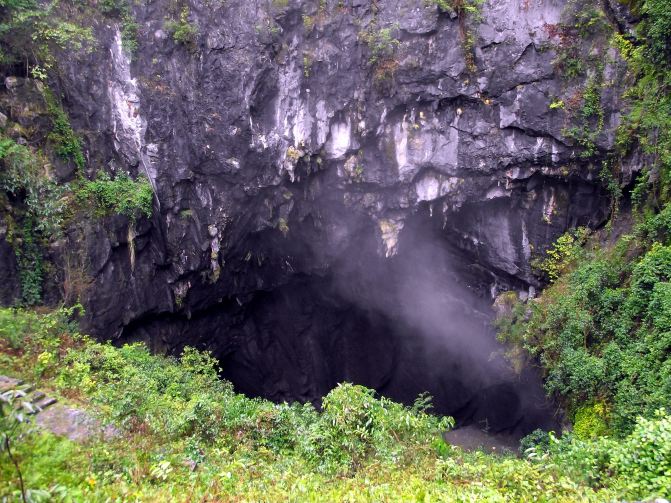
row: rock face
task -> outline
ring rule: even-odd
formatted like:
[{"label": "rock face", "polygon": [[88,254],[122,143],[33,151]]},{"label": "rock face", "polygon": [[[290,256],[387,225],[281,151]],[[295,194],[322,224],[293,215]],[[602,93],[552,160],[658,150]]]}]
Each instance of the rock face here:
[{"label": "rock face", "polygon": [[[598,226],[606,220],[611,202],[598,181],[599,160],[609,152],[618,120],[618,89],[606,86],[601,98],[605,127],[595,140],[597,153],[588,161],[561,132],[575,120],[567,110],[549,105],[584,88],[585,80],[567,81],[553,68],[552,27],[559,22],[566,5],[561,0],[488,0],[479,21],[440,11],[434,2],[422,0],[270,1],[189,1],[190,22],[199,31],[192,47],[175,43],[163,24],[172,11],[168,0],[159,0],[133,8],[140,27],[139,47],[132,59],[123,49],[119,26],[109,19],[95,27],[100,46],[88,57],[61,59],[59,87],[74,127],[84,135],[89,173],[102,169],[145,173],[157,193],[153,219],[137,223],[132,264],[126,221],[119,217],[92,224],[70,236],[70,246],[81,248],[93,281],[85,296],[87,330],[101,337],[122,341],[144,340],[157,350],[177,351],[187,343],[212,350],[222,361],[223,373],[243,391],[276,399],[316,400],[341,379],[355,380],[407,401],[423,390],[433,392],[440,410],[472,418],[508,392],[496,391],[509,376],[488,358],[496,348],[489,329],[489,304],[497,291],[538,286],[529,261],[568,228],[576,225]],[[619,63],[604,56],[608,81],[618,82]],[[513,411],[498,426],[513,429],[522,417]],[[470,32],[475,40],[472,54],[463,40]]]}]

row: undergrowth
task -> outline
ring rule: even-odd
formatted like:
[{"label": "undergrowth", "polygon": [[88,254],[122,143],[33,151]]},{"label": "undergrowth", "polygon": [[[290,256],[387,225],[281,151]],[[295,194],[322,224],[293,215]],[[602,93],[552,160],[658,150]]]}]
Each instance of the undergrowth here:
[{"label": "undergrowth", "polygon": [[[94,436],[84,443],[75,443],[23,422],[13,450],[29,491],[55,501],[192,501],[196,499],[252,501],[604,501],[622,497],[668,496],[668,465],[658,462],[658,453],[671,451],[670,417],[660,411],[652,420],[639,420],[630,436],[621,441],[546,437],[530,443],[524,458],[463,451],[444,442],[440,434],[453,424],[451,419],[430,415],[430,398],[421,395],[411,408],[377,396],[373,390],[343,382],[323,398],[321,412],[309,404],[277,404],[236,394],[229,383],[218,378],[217,362],[208,354],[186,347],[178,358],[152,355],[141,343],[118,347],[97,342],[79,333],[74,318],[80,306],[43,314],[21,309],[0,309],[0,373],[28,379],[70,406],[86,410],[102,424],[114,425],[113,437]],[[18,477],[5,452],[0,452],[0,498],[18,495]]]}]

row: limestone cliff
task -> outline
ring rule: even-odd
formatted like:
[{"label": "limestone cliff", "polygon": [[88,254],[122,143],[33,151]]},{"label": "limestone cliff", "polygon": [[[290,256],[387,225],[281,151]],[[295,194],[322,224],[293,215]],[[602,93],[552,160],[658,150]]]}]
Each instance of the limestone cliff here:
[{"label": "limestone cliff", "polygon": [[[561,0],[488,0],[474,12],[439,8],[440,2],[421,0],[270,1],[252,0],[191,0],[182,6],[195,33],[189,43],[176,42],[165,21],[176,16],[174,2],[158,0],[132,6],[138,27],[138,47],[132,54],[123,48],[121,21],[109,16],[95,20],[96,49],[87,56],[61,55],[52,86],[60,93],[75,130],[83,137],[89,177],[101,169],[147,175],[155,192],[154,217],[138,221],[131,234],[123,216],[80,222],[51,251],[57,262],[65,250],[77,250],[93,282],[81,299],[87,310],[86,328],[95,335],[119,341],[145,340],[156,350],[175,351],[188,344],[210,349],[222,360],[223,374],[244,391],[277,399],[315,400],[342,379],[354,380],[407,400],[425,388],[437,395],[443,410],[477,416],[493,395],[507,396],[499,381],[466,360],[449,357],[476,332],[488,333],[489,306],[497,292],[510,289],[524,292],[540,286],[529,262],[571,226],[602,226],[610,212],[610,199],[598,175],[612,149],[621,109],[623,65],[598,34],[587,34],[577,49],[581,56],[598,60],[600,123],[589,148],[565,132],[585,120],[575,105],[598,74],[591,70],[571,76],[556,62],[562,41],[556,30],[574,6]],[[2,103],[30,94],[34,81],[10,76]],[[425,344],[408,343],[414,333],[430,339],[444,331],[448,335],[426,355]],[[627,30],[627,16],[605,5],[613,29]],[[0,288],[5,301],[17,287],[8,278]],[[0,255],[11,270],[13,257],[0,240]],[[487,354],[497,347],[474,339],[473,346]],[[477,405],[472,403],[473,389],[486,389]],[[73,175],[64,169],[57,174],[65,182]],[[5,113],[18,121],[18,111],[7,108]],[[625,183],[637,164],[625,168]],[[501,419],[504,428],[520,418]]]}]

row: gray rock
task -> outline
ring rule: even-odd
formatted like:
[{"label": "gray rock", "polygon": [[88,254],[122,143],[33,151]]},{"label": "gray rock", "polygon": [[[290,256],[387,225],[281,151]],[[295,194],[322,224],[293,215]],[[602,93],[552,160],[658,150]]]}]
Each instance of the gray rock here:
[{"label": "gray rock", "polygon": [[11,91],[23,85],[23,79],[18,77],[11,76],[7,76],[9,77],[6,77],[4,82],[7,89]]}]

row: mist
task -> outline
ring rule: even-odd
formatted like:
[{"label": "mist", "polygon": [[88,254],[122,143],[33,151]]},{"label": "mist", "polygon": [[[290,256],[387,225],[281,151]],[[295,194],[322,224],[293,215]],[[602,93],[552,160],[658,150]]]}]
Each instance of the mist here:
[{"label": "mist", "polygon": [[[395,348],[394,368],[389,380],[377,388],[379,393],[410,404],[419,393],[427,392],[432,395],[435,412],[454,415],[460,425],[475,423],[493,431],[526,433],[540,426],[547,427],[554,422],[552,405],[545,397],[539,375],[530,366],[517,375],[503,356],[504,348],[496,339],[493,323],[491,284],[495,279],[475,263],[470,263],[451,242],[429,212],[417,215],[405,225],[399,236],[397,252],[390,257],[381,257],[379,245],[375,253],[362,242],[360,251],[333,269],[333,279],[338,294],[364,312],[380,315],[389,320],[391,331],[388,335],[389,346]],[[368,337],[364,332],[358,337]]]}]

